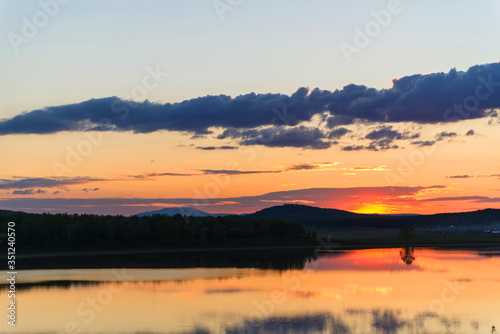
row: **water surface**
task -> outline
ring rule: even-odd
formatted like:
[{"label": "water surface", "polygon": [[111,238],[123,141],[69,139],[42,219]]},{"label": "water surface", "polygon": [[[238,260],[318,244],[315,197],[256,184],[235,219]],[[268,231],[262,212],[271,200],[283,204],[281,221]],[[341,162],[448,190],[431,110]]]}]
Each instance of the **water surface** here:
[{"label": "water surface", "polygon": [[[293,262],[287,269],[269,269],[259,261],[254,267],[245,261],[246,267],[238,266],[184,268],[114,268],[38,269],[18,271],[16,302],[18,306],[17,327],[7,326],[6,316],[0,325],[0,332],[31,333],[290,333],[491,333],[492,325],[500,327],[500,250],[441,250],[408,248],[404,249],[375,249],[331,252]],[[2,305],[8,304],[6,285],[2,285],[0,290]],[[177,257],[182,254],[170,254]]]}]

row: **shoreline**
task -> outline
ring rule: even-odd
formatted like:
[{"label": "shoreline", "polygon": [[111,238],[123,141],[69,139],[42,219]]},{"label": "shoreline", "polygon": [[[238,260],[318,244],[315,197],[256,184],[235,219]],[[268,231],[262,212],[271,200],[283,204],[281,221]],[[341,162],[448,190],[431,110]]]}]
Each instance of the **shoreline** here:
[{"label": "shoreline", "polygon": [[445,243],[441,244],[431,243],[415,243],[410,245],[406,244],[339,244],[337,248],[335,244],[330,246],[330,249],[325,249],[319,244],[315,246],[306,246],[302,245],[292,246],[266,246],[244,247],[225,247],[207,248],[151,249],[123,250],[106,250],[65,252],[45,253],[35,253],[31,254],[17,255],[18,259],[48,258],[57,257],[87,256],[130,255],[144,254],[165,253],[181,253],[214,252],[244,251],[287,250],[316,250],[323,253],[335,251],[371,249],[404,248],[408,247],[419,248],[431,248],[454,249],[494,247],[500,248],[500,243]]}]

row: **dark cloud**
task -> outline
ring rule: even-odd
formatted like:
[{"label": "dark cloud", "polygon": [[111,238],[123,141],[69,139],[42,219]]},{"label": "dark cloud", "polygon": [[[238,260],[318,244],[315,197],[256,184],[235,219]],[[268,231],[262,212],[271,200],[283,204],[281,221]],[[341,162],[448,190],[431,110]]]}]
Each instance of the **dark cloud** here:
[{"label": "dark cloud", "polygon": [[229,129],[225,130],[222,134],[217,137],[220,139],[231,138],[240,139],[240,145],[263,145],[269,147],[295,147],[307,149],[325,149],[332,146],[332,142],[328,141],[327,135],[320,129],[301,126],[289,128],[279,126],[270,128],[245,130]]},{"label": "dark cloud", "polygon": [[477,177],[495,177],[500,178],[500,174],[493,174],[491,175],[481,175]]},{"label": "dark cloud", "polygon": [[351,145],[343,147],[342,148],[343,151],[359,151],[363,150],[372,151],[376,151],[394,149],[398,149],[399,147],[398,145],[392,144],[393,140],[394,139],[384,139],[380,140],[371,142],[369,145]]},{"label": "dark cloud", "polygon": [[46,178],[15,178],[7,180],[5,179],[0,180],[0,189],[24,189],[37,187],[40,188],[46,188],[66,186],[69,185],[82,184],[99,181],[104,181],[104,179],[85,177],[78,177],[74,178],[64,177],[57,178],[53,177]]},{"label": "dark cloud", "polygon": [[332,92],[327,90],[300,88],[292,95],[276,94],[258,94],[252,93],[235,97],[222,95],[200,97],[178,103],[157,104],[146,101],[142,103],[121,100],[116,97],[93,99],[79,103],[34,110],[0,121],[0,135],[15,134],[44,134],[65,131],[132,131],[136,133],[148,133],[161,130],[190,132],[197,135],[210,133],[210,127],[252,129],[268,125],[296,126],[305,121],[310,121],[314,115],[329,112],[330,116],[327,120],[327,126],[331,128],[352,123],[357,120],[369,122],[406,122],[429,123],[454,122],[459,120],[480,118],[496,114],[492,110],[500,107],[500,94],[495,93],[500,85],[500,63],[473,66],[463,73],[452,69],[448,73],[418,74],[395,79],[391,88],[381,90],[353,84]]},{"label": "dark cloud", "polygon": [[388,139],[392,140],[415,139],[420,137],[420,134],[416,133],[402,132],[396,131],[398,130],[393,130],[393,126],[381,126],[367,134],[365,138],[373,140]]},{"label": "dark cloud", "polygon": [[475,135],[475,131],[473,129],[469,130],[466,134],[466,136],[474,136]]},{"label": "dark cloud", "polygon": [[452,138],[457,136],[457,133],[453,132],[442,132],[438,134],[436,134],[436,139],[437,141],[441,141],[447,138]]},{"label": "dark cloud", "polygon": [[197,175],[199,174],[187,173],[178,173],[166,172],[164,173],[149,173],[145,175],[139,175],[134,177],[139,178],[150,177],[163,176],[192,176]]},{"label": "dark cloud", "polygon": [[100,190],[100,188],[92,188],[94,189],[90,188],[83,188],[82,191],[87,192],[92,192]]},{"label": "dark cloud", "polygon": [[448,176],[447,178],[458,179],[462,179],[473,178],[473,176],[469,175],[456,175],[452,176]]},{"label": "dark cloud", "polygon": [[320,166],[313,164],[298,164],[300,165],[295,165],[291,166],[286,169],[288,171],[294,171],[311,170],[316,169]]},{"label": "dark cloud", "polygon": [[201,150],[233,150],[238,148],[239,147],[233,146],[211,146],[201,147],[199,146],[195,148]]},{"label": "dark cloud", "polygon": [[337,115],[338,116],[330,117],[327,119],[326,126],[329,128],[333,128],[344,125],[349,125],[354,123],[354,121],[352,117],[347,116]]},{"label": "dark cloud", "polygon": [[338,128],[330,132],[328,136],[329,139],[338,139],[342,137],[351,131],[345,128],[341,127],[342,128]]},{"label": "dark cloud", "polygon": [[366,139],[374,140],[364,149],[375,151],[393,149],[397,149],[400,147],[392,143],[396,140],[416,139],[420,137],[420,133],[401,132],[393,129],[393,126],[380,126],[374,130],[373,130],[366,135],[365,138]]},{"label": "dark cloud", "polygon": [[365,146],[361,145],[350,145],[348,146],[342,147],[342,150],[345,151],[355,151],[364,150],[365,148]]},{"label": "dark cloud", "polygon": [[428,141],[414,141],[410,143],[413,145],[418,145],[419,147],[432,146],[435,144],[435,141],[430,141],[426,140]]},{"label": "dark cloud", "polygon": [[398,145],[392,144],[393,140],[394,139],[384,139],[382,140],[371,142],[370,145],[366,147],[368,148],[366,149],[376,151],[380,150],[397,149],[400,147]]},{"label": "dark cloud", "polygon": [[142,103],[121,100],[116,97],[89,100],[81,103],[52,107],[31,111],[0,122],[0,135],[30,133],[43,134],[64,131],[132,131],[136,133],[148,133],[161,130],[176,131],[188,131],[199,135],[210,133],[209,127],[236,128],[246,129],[258,127],[264,125],[287,125],[294,126],[301,122],[310,120],[313,114],[322,111],[315,93],[308,94],[308,89],[301,88],[290,96],[279,94],[258,94],[252,93],[232,98],[226,95],[201,97],[173,104],[169,103],[163,105],[146,101]]},{"label": "dark cloud", "polygon": [[326,165],[331,166],[338,164],[339,163],[331,162],[324,162],[322,163],[308,163],[293,165],[289,166],[285,168],[285,171],[298,171],[315,170],[320,169],[324,166]]},{"label": "dark cloud", "polygon": [[16,190],[11,193],[14,195],[28,195],[39,194],[43,194],[47,192],[41,189],[36,190],[38,191],[34,191],[34,189],[27,189],[25,190]]},{"label": "dark cloud", "polygon": [[229,170],[215,170],[207,169],[205,170],[201,170],[204,174],[209,175],[214,175],[212,174],[219,175],[235,175],[254,174],[277,173],[279,173],[282,171],[249,171]]},{"label": "dark cloud", "polygon": [[422,200],[421,201],[421,202],[425,202],[430,201],[428,202],[443,201],[473,201],[477,203],[484,203],[491,202],[493,203],[500,202],[500,198],[495,198],[484,196],[459,196],[457,197],[443,197],[433,198]]}]

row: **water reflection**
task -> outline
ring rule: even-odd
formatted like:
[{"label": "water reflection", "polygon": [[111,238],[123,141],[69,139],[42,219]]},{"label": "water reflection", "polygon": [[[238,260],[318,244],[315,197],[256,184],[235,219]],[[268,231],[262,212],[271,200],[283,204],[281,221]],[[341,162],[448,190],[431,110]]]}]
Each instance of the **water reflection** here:
[{"label": "water reflection", "polygon": [[[435,313],[418,313],[413,316],[405,317],[402,310],[373,309],[375,310],[358,309],[344,314],[318,313],[314,314],[291,316],[273,316],[262,319],[246,319],[235,325],[224,328],[221,333],[232,334],[251,334],[288,333],[332,333],[337,334],[360,333],[402,334],[413,333],[477,333],[479,324],[476,320],[464,323],[459,319],[440,316]],[[190,331],[183,332],[183,334],[206,333],[214,333],[208,328],[199,327]]]},{"label": "water reflection", "polygon": [[250,268],[284,270],[301,269],[308,263],[316,260],[316,252],[312,249],[292,249],[288,250],[248,250],[226,251],[182,252],[162,252],[127,254],[91,255],[45,257],[18,257],[17,266],[24,269],[64,269],[107,268],[230,268]]},{"label": "water reflection", "polygon": [[401,259],[405,264],[410,265],[415,261],[414,251],[414,247],[405,247],[400,250],[400,255]]},{"label": "water reflection", "polygon": [[[299,269],[269,270],[270,263],[246,259],[236,267],[125,269],[123,279],[113,278],[112,269],[30,270],[20,271],[16,297],[23,314],[15,328],[7,328],[5,323],[0,323],[0,333],[63,333],[66,325],[73,321],[81,333],[93,334],[98,333],[183,333],[235,334],[240,333],[348,333],[356,334],[379,333],[460,333],[467,334],[492,333],[492,325],[499,325],[498,301],[500,297],[500,282],[497,269],[500,264],[497,250],[479,251],[436,250],[407,247],[400,249],[371,249],[322,253],[315,260],[293,256],[285,257],[286,262],[279,262],[279,267],[288,268],[298,265]],[[8,302],[3,284],[0,300],[3,304]],[[221,259],[211,263],[229,264]]]}]

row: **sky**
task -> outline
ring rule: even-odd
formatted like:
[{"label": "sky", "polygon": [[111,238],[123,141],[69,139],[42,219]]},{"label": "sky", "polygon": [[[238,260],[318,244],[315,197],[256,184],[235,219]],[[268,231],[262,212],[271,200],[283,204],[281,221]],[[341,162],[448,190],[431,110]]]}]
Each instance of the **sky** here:
[{"label": "sky", "polygon": [[84,1],[76,0],[0,1],[0,157],[0,208],[30,212],[121,214],[127,215],[172,206],[191,206],[212,213],[246,213],[287,202],[366,213],[430,213],[468,211],[500,207],[500,162],[498,158],[500,91],[500,27],[497,23],[500,7],[498,0],[462,1],[342,1],[256,0]]}]

